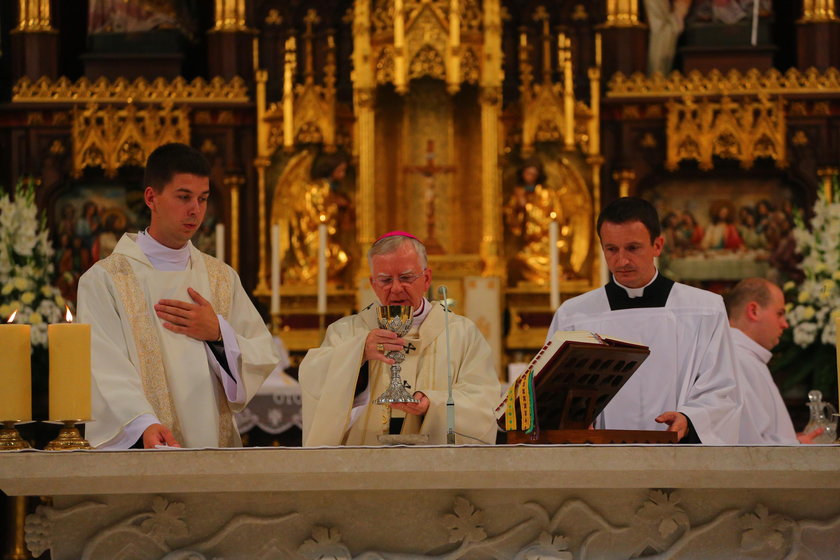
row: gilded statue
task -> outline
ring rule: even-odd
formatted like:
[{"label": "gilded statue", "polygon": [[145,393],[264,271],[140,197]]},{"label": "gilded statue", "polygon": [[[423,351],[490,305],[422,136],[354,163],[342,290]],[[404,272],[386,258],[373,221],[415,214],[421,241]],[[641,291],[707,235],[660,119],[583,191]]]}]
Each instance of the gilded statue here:
[{"label": "gilded statue", "polygon": [[550,254],[549,233],[551,221],[558,223],[558,264],[563,278],[578,278],[588,251],[589,228],[588,224],[589,202],[582,189],[573,179],[571,172],[561,167],[553,170],[553,177],[564,182],[558,189],[546,185],[542,168],[537,164],[526,164],[520,170],[517,184],[504,208],[504,215],[506,227],[506,246],[509,257],[509,284],[522,284],[548,285],[550,274]]},{"label": "gilded statue", "polygon": [[312,152],[303,152],[290,159],[278,184],[273,213],[273,220],[281,223],[281,242],[283,281],[295,284],[310,284],[318,277],[319,225],[325,223],[327,231],[326,258],[328,279],[335,282],[340,280],[351,259],[349,250],[354,238],[354,210],[352,202],[344,184],[347,172],[347,162],[341,155],[329,154],[316,159]]}]

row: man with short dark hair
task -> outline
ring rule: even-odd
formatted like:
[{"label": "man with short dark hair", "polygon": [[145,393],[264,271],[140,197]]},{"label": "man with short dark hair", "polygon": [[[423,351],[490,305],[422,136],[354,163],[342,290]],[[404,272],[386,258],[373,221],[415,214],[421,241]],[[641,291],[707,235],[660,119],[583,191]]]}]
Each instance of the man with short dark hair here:
[{"label": "man with short dark hair", "polygon": [[209,196],[209,164],[200,152],[184,144],[173,143],[160,146],[149,156],[146,167],[144,199],[151,212],[151,224],[144,232],[123,235],[111,256],[97,263],[80,278],[78,295],[79,321],[91,324],[92,396],[92,421],[86,425],[86,437],[97,448],[125,449],[134,446],[149,448],[160,446],[213,447],[242,445],[231,413],[241,411],[279,360],[269,332],[244,290],[235,271],[222,262],[197,250],[190,241],[203,221]]},{"label": "man with short dark hair", "polygon": [[[495,443],[496,429],[494,410],[500,398],[500,385],[493,365],[490,347],[474,323],[464,317],[449,312],[449,345],[446,332],[446,312],[439,302],[432,303],[424,297],[431,284],[431,270],[428,266],[425,246],[414,236],[404,232],[393,232],[383,236],[373,244],[368,254],[371,272],[370,283],[381,305],[411,305],[414,315],[411,330],[402,338],[378,325],[376,304],[371,304],[359,313],[330,324],[321,347],[309,350],[299,368],[303,407],[303,446],[380,445],[379,435],[427,435],[431,444],[445,444],[447,435],[448,349],[451,345],[452,390],[455,407],[455,430],[457,443]],[[395,362],[385,353],[400,350],[406,354],[400,377],[412,387],[410,393],[419,402],[376,405],[372,402],[390,385],[389,366]]]},{"label": "man with short dark hair", "polygon": [[725,310],[720,296],[670,280],[658,272],[654,259],[660,255],[664,246],[658,214],[651,204],[640,198],[626,197],[614,201],[605,207],[599,216],[597,226],[607,265],[612,275],[610,282],[603,287],[564,302],[555,314],[548,335],[549,339],[556,331],[585,330],[642,343],[650,348],[650,356],[615,396],[595,422],[596,429],[665,430],[676,432],[681,443],[737,444],[740,416],[740,400],[734,373],[731,343]]},{"label": "man with short dark hair", "polygon": [[785,314],[785,304],[783,292],[774,284],[763,278],[748,278],[741,281],[724,296],[731,329],[736,365],[738,369],[743,405],[740,443],[752,444],[761,443],[793,445],[799,442],[810,443],[823,431],[819,429],[813,433],[797,435],[780,393],[767,366],[772,354],[772,350],[778,343],[781,335],[788,326]]}]

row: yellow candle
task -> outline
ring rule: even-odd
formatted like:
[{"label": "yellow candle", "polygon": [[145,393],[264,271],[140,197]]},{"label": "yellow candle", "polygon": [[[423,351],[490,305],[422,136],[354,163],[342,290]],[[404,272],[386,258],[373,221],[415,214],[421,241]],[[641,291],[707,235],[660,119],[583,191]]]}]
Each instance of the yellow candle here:
[{"label": "yellow candle", "polygon": [[840,314],[838,314],[835,319],[836,335],[836,339],[835,341],[836,345],[837,359],[838,381],[838,403],[840,406]]},{"label": "yellow candle", "polygon": [[49,415],[51,421],[90,420],[91,396],[91,357],[90,324],[52,324],[48,326],[50,375],[49,380]]},{"label": "yellow candle", "polygon": [[0,328],[0,354],[3,358],[2,375],[2,391],[0,391],[0,421],[31,421],[31,361],[30,326],[21,324],[2,324]]}]

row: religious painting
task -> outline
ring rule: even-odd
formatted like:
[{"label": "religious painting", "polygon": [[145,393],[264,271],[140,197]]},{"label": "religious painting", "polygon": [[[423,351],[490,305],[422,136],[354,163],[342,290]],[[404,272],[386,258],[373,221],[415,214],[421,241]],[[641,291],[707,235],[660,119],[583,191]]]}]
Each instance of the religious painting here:
[{"label": "religious painting", "polygon": [[[75,301],[79,277],[97,261],[110,255],[123,233],[139,231],[147,227],[150,220],[150,214],[143,197],[143,191],[138,184],[124,183],[99,183],[82,181],[64,191],[57,199],[53,206],[51,219],[55,249],[54,259],[57,284],[66,300]],[[192,241],[198,249],[210,254],[215,254],[215,209],[211,197],[204,222]]]},{"label": "religious painting", "polygon": [[88,10],[88,35],[128,33],[133,34],[159,30],[175,30],[192,39],[195,34],[194,8],[191,1],[175,0],[90,0]]},{"label": "religious painting", "polygon": [[688,23],[693,24],[697,22],[712,22],[730,25],[751,19],[757,7],[759,17],[766,17],[772,14],[772,0],[758,0],[758,7],[755,0],[695,0],[692,4],[689,12]]},{"label": "religious painting", "polygon": [[759,17],[755,27],[757,44],[767,44],[771,42],[773,8],[771,0],[693,0],[685,21],[685,47],[711,47],[744,46],[751,43],[753,28],[753,17]]},{"label": "religious painting", "polygon": [[665,245],[659,264],[664,274],[676,280],[692,284],[711,285],[717,282],[731,283],[749,277],[764,277],[778,282],[790,278],[796,269],[795,243],[793,239],[793,208],[803,206],[794,188],[780,179],[745,178],[733,179],[719,177],[706,179],[666,180],[641,194],[654,205],[659,213]]}]

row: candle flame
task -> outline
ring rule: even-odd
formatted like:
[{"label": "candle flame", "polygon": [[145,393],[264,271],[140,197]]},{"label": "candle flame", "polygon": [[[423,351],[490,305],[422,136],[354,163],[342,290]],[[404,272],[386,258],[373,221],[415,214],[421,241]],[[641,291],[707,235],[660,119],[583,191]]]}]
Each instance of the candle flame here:
[{"label": "candle flame", "polygon": [[552,211],[550,214],[550,218],[553,220],[556,219],[557,215],[557,213]]},{"label": "candle flame", "polygon": [[319,217],[321,222],[324,223],[326,220],[326,216],[323,214],[322,213]]},{"label": "candle flame", "polygon": [[66,309],[66,311],[65,318],[68,323],[72,323],[73,321],[73,315],[67,305],[65,305]]},{"label": "candle flame", "polygon": [[7,323],[13,323],[15,318],[18,311],[17,308],[11,315],[7,321]]}]

